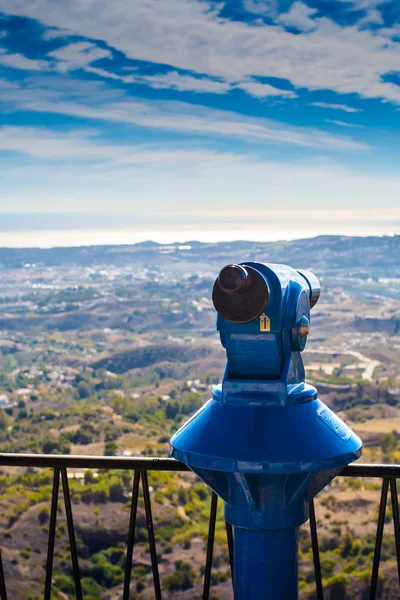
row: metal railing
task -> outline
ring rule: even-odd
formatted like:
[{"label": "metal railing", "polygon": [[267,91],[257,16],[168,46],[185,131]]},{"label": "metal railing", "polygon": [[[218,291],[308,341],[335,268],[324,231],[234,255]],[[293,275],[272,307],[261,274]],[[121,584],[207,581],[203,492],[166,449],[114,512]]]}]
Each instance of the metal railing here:
[{"label": "metal railing", "polygon": [[[148,478],[148,472],[155,471],[186,472],[190,470],[183,464],[171,458],[113,457],[24,454],[0,454],[0,466],[48,468],[53,469],[53,478],[44,591],[44,600],[50,600],[51,595],[60,481],[62,485],[76,599],[83,600],[83,596],[68,476],[68,468],[134,471],[133,478],[122,600],[129,600],[130,594],[134,543],[138,502],[141,482],[152,570],[155,600],[162,600],[162,595]],[[389,489],[392,507],[398,576],[400,586],[400,527],[397,480],[400,476],[400,465],[355,464],[345,468],[338,476],[369,478],[381,478],[382,482],[370,586],[369,599],[376,600],[384,527]],[[205,563],[202,600],[209,600],[213,561],[214,539],[218,501],[217,495],[212,492]],[[309,520],[317,599],[324,600],[324,595],[318,543],[317,524],[314,502],[309,503]],[[234,539],[232,526],[226,522],[226,530],[231,576],[233,586],[233,553]],[[0,550],[0,600],[8,600],[2,559]]]}]

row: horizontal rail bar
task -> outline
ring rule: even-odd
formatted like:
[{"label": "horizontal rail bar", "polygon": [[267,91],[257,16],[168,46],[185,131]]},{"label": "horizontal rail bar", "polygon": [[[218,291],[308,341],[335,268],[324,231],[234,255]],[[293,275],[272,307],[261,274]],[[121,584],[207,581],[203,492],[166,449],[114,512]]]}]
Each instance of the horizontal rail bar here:
[{"label": "horizontal rail bar", "polygon": [[67,455],[29,454],[7,453],[2,453],[0,456],[0,466],[40,467],[45,468],[70,468],[93,469],[147,470],[150,471],[191,471],[188,467],[172,458],[146,457],[130,457]]},{"label": "horizontal rail bar", "polygon": [[368,477],[391,478],[400,478],[400,465],[392,464],[352,464],[346,467],[338,474],[339,476],[358,477]]},{"label": "horizontal rail bar", "polygon": [[[38,467],[45,468],[62,468],[134,470],[161,471],[169,471],[186,472],[190,470],[186,465],[172,458],[165,457],[135,457],[76,455],[23,454],[15,453],[0,453],[0,466]],[[361,464],[357,463],[345,467],[338,476],[359,477],[400,478],[400,465],[394,464]]]}]

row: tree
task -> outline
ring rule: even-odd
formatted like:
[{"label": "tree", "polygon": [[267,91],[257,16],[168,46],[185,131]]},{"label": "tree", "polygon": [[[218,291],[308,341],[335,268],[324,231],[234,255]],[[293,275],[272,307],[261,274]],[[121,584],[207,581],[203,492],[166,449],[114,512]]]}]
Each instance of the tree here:
[{"label": "tree", "polygon": [[78,385],[78,394],[80,399],[84,399],[89,397],[91,394],[91,388],[89,384],[85,381],[80,381]]},{"label": "tree", "polygon": [[110,479],[109,485],[109,495],[110,501],[115,502],[120,502],[124,500],[124,486],[121,478],[115,476]]},{"label": "tree", "polygon": [[383,453],[387,454],[387,453],[392,451],[395,450],[396,446],[397,438],[396,433],[397,432],[393,431],[391,433],[382,435],[380,441],[380,445]]},{"label": "tree", "polygon": [[6,429],[9,424],[9,419],[3,409],[0,409],[0,430],[2,430]]},{"label": "tree", "polygon": [[174,419],[179,413],[180,407],[178,402],[176,401],[168,401],[165,406],[165,413],[167,418],[170,419]]},{"label": "tree", "polygon": [[76,444],[86,445],[94,441],[95,435],[95,430],[93,426],[89,423],[84,423],[75,433],[72,437],[72,442]]},{"label": "tree", "polygon": [[112,440],[109,441],[108,440],[105,444],[104,454],[107,456],[111,456],[115,455],[118,445]]},{"label": "tree", "polygon": [[55,438],[48,438],[43,444],[43,453],[48,454],[69,454],[70,450],[70,446],[68,442],[64,439],[60,438],[59,439]]}]

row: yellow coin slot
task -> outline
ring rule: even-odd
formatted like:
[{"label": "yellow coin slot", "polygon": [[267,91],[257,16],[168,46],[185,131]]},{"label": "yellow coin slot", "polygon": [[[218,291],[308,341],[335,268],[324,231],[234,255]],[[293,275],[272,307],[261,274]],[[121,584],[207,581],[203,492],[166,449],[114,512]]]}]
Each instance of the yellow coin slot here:
[{"label": "yellow coin slot", "polygon": [[270,322],[270,318],[266,315],[261,315],[260,320],[260,331],[263,332],[270,332],[270,328],[271,323]]}]

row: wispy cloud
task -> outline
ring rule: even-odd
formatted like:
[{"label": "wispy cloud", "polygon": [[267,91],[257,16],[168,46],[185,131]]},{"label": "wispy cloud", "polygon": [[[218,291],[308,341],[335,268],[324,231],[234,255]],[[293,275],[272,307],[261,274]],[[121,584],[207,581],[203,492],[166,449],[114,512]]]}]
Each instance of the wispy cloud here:
[{"label": "wispy cloud", "polygon": [[67,72],[87,67],[96,61],[104,58],[108,58],[112,55],[110,51],[99,47],[92,43],[88,42],[77,42],[53,51],[48,54],[49,57],[55,60],[56,69],[62,72]]},{"label": "wispy cloud", "polygon": [[[305,128],[293,126],[269,119],[243,116],[237,113],[172,101],[152,101],[132,99],[117,90],[115,100],[109,102],[107,88],[103,99],[101,95],[102,86],[95,87],[92,82],[69,81],[69,88],[65,89],[63,80],[57,90],[57,81],[54,77],[49,80],[43,79],[41,88],[37,79],[30,85],[19,86],[16,84],[4,90],[0,99],[7,104],[10,110],[21,109],[50,114],[62,114],[82,118],[125,123],[152,129],[195,134],[204,136],[236,138],[261,143],[280,144],[311,148],[327,151],[343,151],[366,150],[366,145],[348,137],[330,134],[315,128]],[[93,98],[93,93],[97,88],[97,94]]]},{"label": "wispy cloud", "polygon": [[190,75],[182,75],[175,71],[171,71],[165,74],[149,76],[130,76],[130,82],[145,84],[157,89],[175,89],[181,91],[207,92],[217,94],[223,94],[236,89],[242,89],[250,95],[261,98],[275,96],[279,96],[289,98],[296,98],[297,94],[293,91],[280,89],[269,84],[261,83],[254,79],[248,78],[247,80],[230,83],[206,77],[194,77]]},{"label": "wispy cloud", "polygon": [[103,79],[111,79],[125,83],[135,83],[135,77],[132,75],[127,75],[125,76],[114,73],[101,68],[96,67],[86,66],[85,69],[86,72],[96,75]]},{"label": "wispy cloud", "polygon": [[22,70],[38,71],[42,72],[48,69],[48,64],[46,61],[38,60],[33,60],[25,57],[24,55],[16,53],[8,53],[3,49],[0,48],[0,65],[2,65],[13,69]]},{"label": "wispy cloud", "polygon": [[[65,161],[54,169],[54,159],[38,165],[30,161],[23,165],[9,164],[3,156],[0,162],[0,173],[3,191],[0,197],[0,212],[9,210],[10,205],[27,212],[34,210],[69,211],[130,212],[140,220],[144,213],[162,215],[168,206],[168,214],[188,213],[194,210],[203,210],[204,224],[213,219],[216,211],[221,220],[229,223],[232,212],[245,210],[248,224],[258,222],[260,210],[272,210],[282,206],[289,215],[300,206],[312,210],[333,206],[337,210],[376,209],[378,198],[385,198],[379,209],[397,208],[400,191],[400,178],[365,174],[334,163],[315,164],[310,161],[282,161],[252,158],[247,155],[232,155],[228,153],[198,152],[183,147],[175,149],[175,156],[170,149],[165,152],[153,146],[133,154],[133,161],[127,147],[127,162],[122,162],[123,157],[93,160],[90,164],[79,155],[74,163]],[[25,188],[25,181],[29,181],[29,194]],[[304,236],[304,224],[298,234]],[[265,226],[272,226],[267,220]],[[50,145],[46,152],[50,154]]]},{"label": "wispy cloud", "polygon": [[317,9],[308,6],[302,2],[296,1],[291,6],[288,12],[278,16],[278,22],[286,26],[295,28],[304,32],[313,30],[317,27],[317,23],[311,17],[317,13]]},{"label": "wispy cloud", "polygon": [[361,109],[347,106],[348,105],[338,104],[334,104],[323,102],[312,102],[311,105],[312,106],[336,110],[340,110],[349,113],[354,113],[361,112]]},{"label": "wispy cloud", "polygon": [[365,128],[363,127],[365,126],[358,124],[350,123],[338,120],[329,119],[325,119],[325,122],[329,123],[342,127]]},{"label": "wispy cloud", "polygon": [[150,165],[182,167],[189,164],[197,167],[230,165],[253,162],[243,155],[209,150],[199,150],[187,147],[163,147],[158,144],[149,145],[120,143],[114,144],[104,141],[101,136],[102,132],[96,129],[78,129],[65,132],[44,127],[4,126],[0,128],[0,152],[15,152],[31,156],[36,159],[46,159],[46,165],[66,160],[80,163],[84,160],[97,164],[120,165]]},{"label": "wispy cloud", "polygon": [[294,91],[288,90],[279,89],[269,84],[261,83],[254,80],[250,80],[248,81],[242,82],[234,86],[246,91],[248,93],[254,96],[261,98],[272,96],[280,96],[286,98],[296,98],[297,95]]},{"label": "wispy cloud", "polygon": [[154,89],[172,89],[180,91],[186,91],[203,93],[224,94],[236,89],[240,89],[253,96],[260,98],[279,96],[287,98],[297,98],[295,91],[280,89],[269,84],[260,82],[250,77],[242,81],[228,82],[205,76],[194,76],[190,74],[182,74],[174,70],[164,73],[153,75],[142,75],[138,74],[120,75],[103,68],[92,66],[96,61],[112,57],[111,52],[90,42],[76,42],[50,52],[46,56],[46,60],[32,60],[21,54],[9,54],[4,50],[0,49],[0,64],[10,68],[19,70],[48,72],[55,71],[66,74],[77,70],[81,70],[96,75],[101,78],[111,79],[128,84],[133,83],[148,86]]},{"label": "wispy cloud", "polygon": [[232,86],[226,82],[206,77],[196,77],[189,75],[182,75],[175,71],[171,71],[163,74],[149,76],[142,75],[131,76],[131,81],[149,86],[156,89],[173,89],[181,91],[207,92],[219,94],[226,93],[232,89]]},{"label": "wispy cloud", "polygon": [[243,3],[246,10],[250,13],[254,13],[258,15],[271,16],[276,16],[278,9],[278,0],[244,0]]}]

